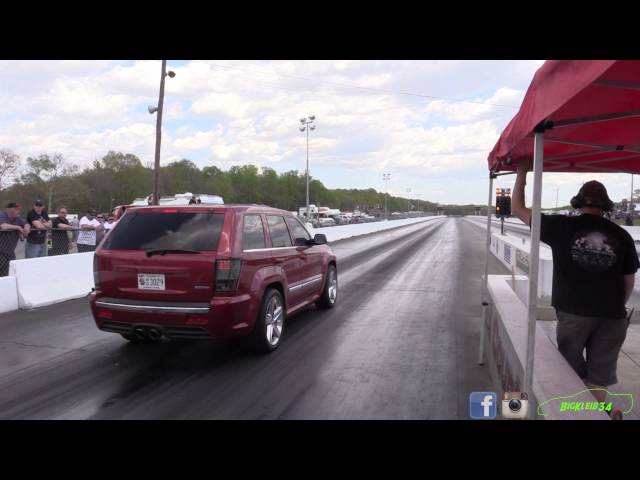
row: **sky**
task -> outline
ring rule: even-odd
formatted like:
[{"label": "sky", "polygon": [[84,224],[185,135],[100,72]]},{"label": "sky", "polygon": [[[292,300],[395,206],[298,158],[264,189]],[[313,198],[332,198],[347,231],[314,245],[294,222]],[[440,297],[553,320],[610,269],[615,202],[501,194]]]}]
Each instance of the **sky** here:
[{"label": "sky", "polygon": [[[373,188],[384,192],[383,173],[390,173],[389,194],[449,204],[486,204],[488,188],[487,157],[505,126],[517,112],[530,81],[543,60],[505,61],[400,61],[298,60],[186,61],[168,60],[167,67],[177,75],[166,79],[161,154],[162,165],[187,157],[200,167],[214,165],[225,170],[234,165],[252,164],[282,172],[294,169],[304,173],[306,162],[306,133],[299,132],[300,118],[316,115],[316,129],[309,134],[310,174],[329,188]],[[9,148],[23,157],[58,153],[83,168],[112,150],[136,154],[147,165],[153,165],[156,116],[148,113],[148,105],[157,105],[161,62],[155,61],[0,61],[0,148]],[[630,194],[631,177],[624,174],[555,174],[544,174],[542,206],[567,205],[582,183],[593,178],[604,182],[614,202]],[[513,176],[498,179],[495,187],[512,187]],[[530,203],[530,185],[526,194]]]}]

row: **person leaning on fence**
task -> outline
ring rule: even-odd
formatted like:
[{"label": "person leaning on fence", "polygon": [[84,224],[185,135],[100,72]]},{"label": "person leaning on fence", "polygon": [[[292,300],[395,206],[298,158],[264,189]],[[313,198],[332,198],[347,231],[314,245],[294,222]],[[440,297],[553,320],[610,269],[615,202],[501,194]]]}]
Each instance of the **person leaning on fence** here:
[{"label": "person leaning on fence", "polygon": [[101,224],[95,217],[96,213],[94,209],[89,209],[84,217],[80,221],[80,231],[78,236],[77,245],[79,253],[95,251],[97,242],[97,231],[103,228]]},{"label": "person leaning on fence", "polygon": [[633,220],[631,214],[627,214],[625,218],[625,225],[628,226],[633,226]]},{"label": "person leaning on fence", "polygon": [[69,254],[69,232],[73,232],[74,228],[70,223],[67,217],[67,211],[66,207],[62,206],[58,208],[58,215],[52,222],[52,245],[49,256]]},{"label": "person leaning on fence", "polygon": [[47,256],[47,245],[46,240],[47,234],[47,230],[51,229],[52,223],[45,209],[44,201],[38,199],[34,201],[32,210],[27,215],[27,221],[31,227],[31,231],[27,238],[25,253],[25,258],[35,258]]},{"label": "person leaning on fence", "polygon": [[103,226],[105,230],[105,233],[108,233],[115,225],[114,217],[112,216],[108,216],[108,218],[106,222],[105,222]]},{"label": "person leaning on fence", "polygon": [[[629,316],[625,307],[634,289],[635,273],[640,265],[634,242],[629,233],[618,225],[604,218],[603,213],[612,209],[614,205],[609,198],[605,187],[600,182],[591,181],[583,184],[578,193],[571,201],[572,206],[579,211],[579,215],[571,217],[560,215],[541,215],[540,240],[551,247],[553,259],[552,306],[556,308],[558,349],[574,370],[590,388],[605,388],[618,382],[617,375],[617,360],[630,323]],[[526,224],[531,225],[531,210],[525,207],[525,188],[528,165],[519,164],[512,199],[512,212]],[[605,402],[606,391],[597,390],[592,392],[598,401]]]},{"label": "person leaning on fence", "polygon": [[6,205],[4,212],[0,212],[0,278],[8,275],[10,261],[15,260],[15,250],[18,240],[24,240],[30,232],[30,226],[24,219],[20,217],[20,205],[14,202],[12,202]]},{"label": "person leaning on fence", "polygon": [[98,214],[96,218],[100,224],[101,229],[99,227],[96,231],[96,245],[100,244],[100,243],[105,235],[105,231],[104,226],[105,219],[103,214]]},{"label": "person leaning on fence", "polygon": [[73,228],[71,241],[73,245],[77,245],[77,242],[80,230],[79,221],[77,214],[76,216],[75,216],[71,219],[70,224]]}]

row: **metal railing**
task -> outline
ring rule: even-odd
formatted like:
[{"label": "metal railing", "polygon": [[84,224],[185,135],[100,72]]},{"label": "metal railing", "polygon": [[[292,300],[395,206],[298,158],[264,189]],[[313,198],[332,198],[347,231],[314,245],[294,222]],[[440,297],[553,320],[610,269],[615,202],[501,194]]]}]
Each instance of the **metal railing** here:
[{"label": "metal railing", "polygon": [[7,276],[10,261],[16,259],[34,258],[48,256],[54,256],[85,252],[94,251],[106,234],[105,230],[96,232],[96,245],[85,245],[77,243],[80,229],[76,228],[70,229],[53,229],[31,229],[30,232],[44,232],[42,243],[30,242],[30,238],[22,236],[19,232],[12,230],[0,230],[0,277]]}]

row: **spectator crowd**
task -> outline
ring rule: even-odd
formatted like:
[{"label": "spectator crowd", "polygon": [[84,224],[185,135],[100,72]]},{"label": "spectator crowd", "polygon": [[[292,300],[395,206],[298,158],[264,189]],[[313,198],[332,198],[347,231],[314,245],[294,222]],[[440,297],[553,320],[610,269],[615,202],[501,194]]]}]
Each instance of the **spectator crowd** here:
[{"label": "spectator crowd", "polygon": [[20,242],[24,242],[24,257],[28,259],[41,257],[94,251],[104,237],[115,225],[114,216],[106,214],[98,214],[95,210],[90,208],[80,219],[69,217],[67,208],[63,206],[58,207],[56,215],[50,218],[44,200],[36,199],[24,219],[21,215],[22,206],[15,202],[8,203],[0,214],[0,277],[7,276],[10,262],[16,259],[16,251]]}]

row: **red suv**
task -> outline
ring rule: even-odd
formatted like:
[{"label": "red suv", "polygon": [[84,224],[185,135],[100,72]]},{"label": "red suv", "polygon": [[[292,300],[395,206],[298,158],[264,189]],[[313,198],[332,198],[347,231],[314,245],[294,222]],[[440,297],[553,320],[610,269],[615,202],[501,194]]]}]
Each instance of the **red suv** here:
[{"label": "red suv", "polygon": [[175,207],[158,206],[130,207],[95,252],[94,261],[95,290],[90,299],[93,315],[99,329],[120,334],[130,342],[155,341],[162,337],[190,339],[251,336],[255,346],[267,353],[279,346],[286,318],[313,302],[321,309],[333,308],[337,299],[337,258],[327,244],[325,235],[319,234],[312,238],[302,223],[290,212],[263,206],[232,205],[216,206],[191,205]]}]

